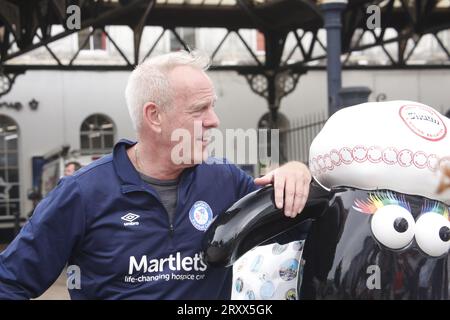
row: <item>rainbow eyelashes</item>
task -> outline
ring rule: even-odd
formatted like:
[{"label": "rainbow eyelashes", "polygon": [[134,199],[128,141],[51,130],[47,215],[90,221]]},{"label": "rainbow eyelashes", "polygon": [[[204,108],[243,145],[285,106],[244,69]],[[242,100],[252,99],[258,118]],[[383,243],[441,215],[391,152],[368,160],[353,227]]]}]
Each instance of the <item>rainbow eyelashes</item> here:
[{"label": "rainbow eyelashes", "polygon": [[[373,214],[379,209],[385,206],[390,205],[397,205],[402,207],[411,212],[410,206],[403,195],[397,195],[391,192],[387,191],[388,192],[382,192],[370,193],[367,200],[360,200],[356,199],[353,208],[357,211],[363,213],[369,214]],[[448,207],[443,204],[439,202],[425,199],[424,203],[421,210],[421,214],[434,212],[442,216],[446,219],[450,221],[449,212]]]},{"label": "rainbow eyelashes", "polygon": [[433,212],[442,215],[445,219],[450,220],[449,218],[449,214],[448,207],[441,203],[436,201],[432,201],[426,200],[423,206],[422,207],[421,213]]},{"label": "rainbow eyelashes", "polygon": [[397,205],[402,207],[411,212],[410,207],[405,198],[402,194],[398,196],[391,192],[387,191],[388,192],[383,192],[369,193],[369,196],[367,200],[360,200],[356,199],[353,208],[357,211],[368,214],[373,214],[379,209],[385,206],[390,205]]}]

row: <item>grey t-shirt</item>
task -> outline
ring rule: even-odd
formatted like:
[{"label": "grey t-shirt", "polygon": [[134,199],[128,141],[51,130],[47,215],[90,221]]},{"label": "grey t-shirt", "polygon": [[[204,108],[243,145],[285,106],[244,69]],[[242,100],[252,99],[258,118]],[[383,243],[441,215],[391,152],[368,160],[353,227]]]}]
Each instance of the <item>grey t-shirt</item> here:
[{"label": "grey t-shirt", "polygon": [[172,223],[176,209],[177,201],[177,191],[179,179],[169,180],[161,180],[153,178],[143,174],[144,173],[139,173],[142,179],[156,190],[160,198],[162,203],[168,214],[170,223]]}]

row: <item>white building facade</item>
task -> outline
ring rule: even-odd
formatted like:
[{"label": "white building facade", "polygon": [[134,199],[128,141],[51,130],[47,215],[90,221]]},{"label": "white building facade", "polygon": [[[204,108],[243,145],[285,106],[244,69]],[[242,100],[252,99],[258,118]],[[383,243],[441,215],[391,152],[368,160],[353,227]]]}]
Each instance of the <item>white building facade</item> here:
[{"label": "white building facade", "polygon": [[[11,91],[0,99],[0,117],[6,125],[2,128],[0,123],[0,144],[3,143],[3,152],[0,156],[9,178],[0,182],[0,228],[12,228],[12,222],[2,223],[3,218],[18,209],[21,216],[26,217],[33,208],[33,204],[26,196],[32,185],[32,159],[60,146],[68,144],[73,150],[99,148],[106,153],[112,144],[122,138],[135,139],[124,96],[124,91],[129,73],[125,71],[28,71],[23,75],[18,76]],[[368,86],[372,91],[370,101],[382,98],[387,100],[404,99],[425,103],[445,113],[450,107],[450,73],[447,69],[419,70],[343,71],[343,86]],[[258,121],[267,110],[267,101],[252,92],[244,77],[234,72],[210,71],[218,98],[216,111],[221,121],[221,128],[256,128]],[[327,113],[326,70],[315,70],[302,76],[295,91],[282,100],[280,111],[290,119],[298,119],[308,114]],[[95,48],[94,40],[90,41],[90,50],[81,51],[79,64],[98,61],[120,64],[121,58],[108,41],[104,41],[99,50]],[[87,119],[107,119],[108,123],[102,123],[108,140],[92,147],[86,141],[86,130],[83,126]],[[237,49],[237,43],[231,42],[217,58],[223,63],[234,64],[245,58],[242,49]],[[75,35],[50,45],[63,57],[77,50],[79,39]],[[37,59],[44,64],[48,62],[43,48],[29,55],[15,59],[12,63],[23,63]],[[194,37],[196,45],[207,52],[212,52],[203,30],[197,30]],[[132,32],[110,29],[111,34],[118,42],[127,43],[125,38],[132,37]],[[243,34],[256,51],[260,48],[255,31],[248,30]],[[172,48],[170,35],[154,53],[167,52]],[[157,37],[158,33],[149,31],[147,39]],[[152,44],[150,40],[141,50],[145,51]],[[131,46],[124,51],[131,57]],[[14,107],[18,102],[23,106],[20,110]],[[15,207],[7,210],[13,202]],[[222,35],[216,34],[218,40]]]}]

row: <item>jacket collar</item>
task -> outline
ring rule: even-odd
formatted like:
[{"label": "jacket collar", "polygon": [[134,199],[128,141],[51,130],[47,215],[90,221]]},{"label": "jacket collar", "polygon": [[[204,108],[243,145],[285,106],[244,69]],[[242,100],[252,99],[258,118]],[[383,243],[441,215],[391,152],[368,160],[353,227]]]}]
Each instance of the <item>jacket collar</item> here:
[{"label": "jacket collar", "polygon": [[142,190],[142,181],[137,171],[134,167],[127,154],[127,149],[137,143],[126,139],[122,139],[114,145],[113,154],[113,165],[116,172],[122,183],[122,191],[124,192],[138,190]]},{"label": "jacket collar", "polygon": [[[152,188],[144,183],[139,174],[130,160],[127,153],[127,149],[131,147],[137,143],[136,141],[131,141],[127,139],[122,139],[117,142],[113,149],[113,165],[115,171],[122,183],[121,188],[122,192],[125,193],[136,191],[149,191],[156,194],[156,191]],[[181,185],[186,176],[191,174],[197,166],[193,166],[195,167],[185,169],[181,174],[179,182],[180,186]]]}]

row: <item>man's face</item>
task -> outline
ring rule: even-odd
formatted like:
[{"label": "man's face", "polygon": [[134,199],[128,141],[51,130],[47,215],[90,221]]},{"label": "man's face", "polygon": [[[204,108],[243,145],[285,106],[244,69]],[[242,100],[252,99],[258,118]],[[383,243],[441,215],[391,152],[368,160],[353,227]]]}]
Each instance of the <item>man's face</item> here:
[{"label": "man's face", "polygon": [[[219,126],[219,120],[214,110],[214,106],[216,98],[213,85],[206,73],[188,66],[176,67],[169,75],[169,79],[173,96],[173,105],[164,112],[161,113],[161,124],[163,140],[170,146],[171,152],[177,145],[180,146],[180,139],[178,134],[172,135],[175,131],[180,132],[188,133],[189,141],[185,138],[183,146],[188,146],[190,155],[189,166],[207,159],[207,146],[210,141],[210,137],[208,137],[208,129],[215,128]],[[176,155],[180,152],[174,152]]]},{"label": "man's face", "polygon": [[64,176],[71,176],[75,171],[75,166],[74,164],[70,164],[66,166],[64,172]]}]

